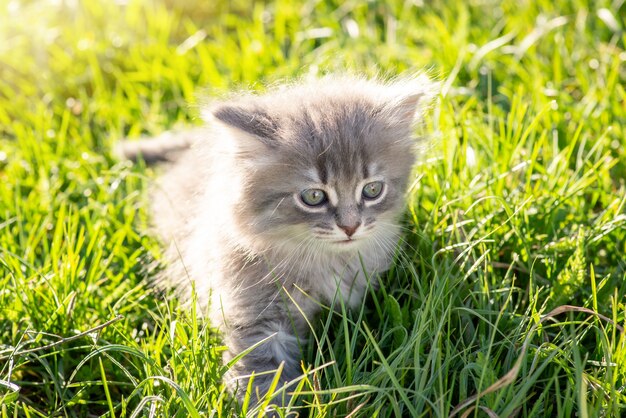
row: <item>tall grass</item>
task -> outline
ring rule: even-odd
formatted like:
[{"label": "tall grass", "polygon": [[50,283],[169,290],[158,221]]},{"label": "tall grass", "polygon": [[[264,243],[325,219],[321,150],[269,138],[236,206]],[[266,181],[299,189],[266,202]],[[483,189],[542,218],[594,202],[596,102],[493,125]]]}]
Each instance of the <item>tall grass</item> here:
[{"label": "tall grass", "polygon": [[244,86],[263,90],[263,85],[303,75],[348,69],[367,74],[393,74],[427,68],[441,79],[444,91],[428,120],[428,146],[418,167],[408,201],[404,239],[393,268],[360,309],[349,312],[335,305],[311,323],[314,339],[304,350],[303,377],[289,388],[299,400],[289,409],[314,416],[432,416],[619,417],[626,413],[626,351],[623,331],[626,309],[626,92],[626,8],[623,1],[562,0],[514,1],[372,1],[176,2],[169,0],[107,2],[0,0],[0,417],[51,417],[227,416],[258,413],[233,403],[222,385],[221,341],[206,321],[148,284],[161,257],[159,244],[150,231],[145,188],[155,173],[143,166],[132,167],[113,158],[112,145],[122,137],[155,134],[173,127],[198,123],[198,105],[211,96]]}]

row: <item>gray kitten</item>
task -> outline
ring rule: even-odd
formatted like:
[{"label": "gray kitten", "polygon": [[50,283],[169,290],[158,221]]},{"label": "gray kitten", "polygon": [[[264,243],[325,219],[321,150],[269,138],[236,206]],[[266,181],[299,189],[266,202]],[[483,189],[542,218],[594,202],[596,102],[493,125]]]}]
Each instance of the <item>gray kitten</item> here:
[{"label": "gray kitten", "polygon": [[[347,76],[329,76],[308,82],[284,86],[264,95],[244,94],[207,108],[207,126],[188,132],[136,143],[124,143],[122,152],[130,157],[140,153],[145,160],[174,160],[153,194],[154,221],[163,240],[170,243],[168,267],[162,278],[188,299],[193,280],[201,306],[209,308],[212,324],[221,328],[228,349],[225,362],[259,342],[264,341],[234,364],[224,379],[239,399],[243,399],[252,373],[253,403],[267,391],[281,363],[280,382],[288,382],[302,375],[299,344],[307,341],[310,321],[320,310],[320,305],[341,301],[350,308],[360,304],[370,284],[376,285],[377,275],[389,268],[400,233],[397,219],[403,210],[405,189],[415,158],[416,142],[412,134],[415,123],[420,121],[423,110],[435,95],[435,84],[423,75],[386,82]],[[284,395],[278,404],[287,404],[290,395]]]}]

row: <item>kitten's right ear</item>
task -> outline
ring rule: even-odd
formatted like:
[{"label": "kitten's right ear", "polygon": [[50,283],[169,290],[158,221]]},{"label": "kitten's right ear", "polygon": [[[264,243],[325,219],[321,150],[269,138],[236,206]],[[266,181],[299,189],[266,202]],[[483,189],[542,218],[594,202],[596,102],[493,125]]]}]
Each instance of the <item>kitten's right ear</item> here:
[{"label": "kitten's right ear", "polygon": [[426,74],[418,74],[416,75],[403,77],[391,82],[387,87],[387,99],[385,107],[389,115],[401,123],[407,125],[411,125],[420,121],[426,108],[430,105],[439,92],[440,86],[438,82],[431,80]]},{"label": "kitten's right ear", "polygon": [[252,105],[246,105],[235,103],[223,103],[210,108],[203,114],[204,118],[210,120],[216,120],[229,127],[237,129],[251,135],[265,144],[271,146],[275,146],[279,127],[278,121],[262,108]]}]

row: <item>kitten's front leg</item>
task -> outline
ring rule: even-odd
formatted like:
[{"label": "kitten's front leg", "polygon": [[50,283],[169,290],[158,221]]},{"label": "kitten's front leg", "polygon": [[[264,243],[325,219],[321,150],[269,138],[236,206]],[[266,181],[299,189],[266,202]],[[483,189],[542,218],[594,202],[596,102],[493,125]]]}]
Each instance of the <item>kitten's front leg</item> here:
[{"label": "kitten's front leg", "polygon": [[225,360],[228,361],[256,344],[260,344],[246,354],[231,367],[225,377],[225,382],[241,403],[244,400],[249,383],[252,378],[250,399],[252,405],[262,402],[276,376],[276,371],[282,366],[276,389],[279,393],[272,399],[271,403],[286,406],[290,401],[289,387],[281,391],[282,385],[302,375],[301,364],[301,354],[298,337],[291,322],[287,318],[261,319],[252,325],[228,330],[225,336],[225,342],[228,348]]}]

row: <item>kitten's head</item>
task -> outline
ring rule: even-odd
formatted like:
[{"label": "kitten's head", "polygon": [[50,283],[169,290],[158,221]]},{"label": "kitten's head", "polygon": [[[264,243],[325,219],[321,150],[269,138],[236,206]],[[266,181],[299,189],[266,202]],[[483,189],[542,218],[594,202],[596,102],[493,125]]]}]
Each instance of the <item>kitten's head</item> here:
[{"label": "kitten's head", "polygon": [[434,85],[425,75],[386,83],[350,77],[327,77],[308,83],[291,86],[269,94],[258,96],[249,95],[215,106],[209,111],[235,145],[237,165],[243,182],[243,190],[235,217],[241,231],[266,246],[275,247],[312,249],[335,252],[356,251],[372,243],[389,249],[397,233],[396,219],[402,209],[408,178],[415,160],[416,143],[411,132],[435,93]]}]

